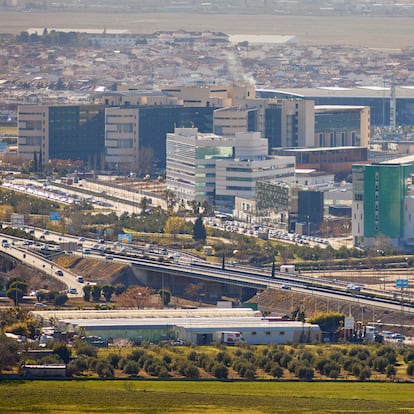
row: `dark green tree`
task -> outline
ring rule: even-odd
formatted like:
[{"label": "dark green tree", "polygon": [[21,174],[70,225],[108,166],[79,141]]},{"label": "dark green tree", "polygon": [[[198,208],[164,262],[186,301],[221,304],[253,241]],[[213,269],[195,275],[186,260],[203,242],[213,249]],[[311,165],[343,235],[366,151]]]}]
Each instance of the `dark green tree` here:
[{"label": "dark green tree", "polygon": [[62,343],[59,343],[54,346],[53,351],[59,358],[62,361],[66,364],[68,363],[70,359],[71,353],[70,349],[68,348],[66,344]]},{"label": "dark green tree", "polygon": [[57,294],[54,299],[53,303],[57,306],[63,306],[68,300],[68,296],[65,294]]},{"label": "dark green tree", "polygon": [[111,285],[104,285],[102,288],[102,294],[107,302],[109,302],[110,301],[113,294],[115,290]]},{"label": "dark green tree", "polygon": [[101,286],[97,285],[93,285],[92,288],[91,293],[93,301],[98,302],[100,299],[102,291]]},{"label": "dark green tree", "polygon": [[205,241],[207,237],[205,226],[204,226],[202,217],[201,215],[195,220],[193,234],[193,239],[197,241]]},{"label": "dark green tree", "polygon": [[83,288],[84,295],[83,297],[84,301],[89,302],[91,298],[91,286],[89,285],[85,285]]},{"label": "dark green tree", "polygon": [[17,306],[20,302],[22,299],[24,295],[24,293],[21,289],[15,287],[8,289],[6,292],[6,296],[12,300],[13,300],[15,306]]}]

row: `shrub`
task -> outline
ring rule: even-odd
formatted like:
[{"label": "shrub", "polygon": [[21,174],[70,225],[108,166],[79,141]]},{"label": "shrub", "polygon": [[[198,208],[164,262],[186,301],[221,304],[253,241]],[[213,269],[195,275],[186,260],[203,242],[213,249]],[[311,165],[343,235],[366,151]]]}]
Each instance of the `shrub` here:
[{"label": "shrub", "polygon": [[271,375],[276,378],[281,378],[283,376],[284,372],[283,368],[278,365],[279,364],[274,364],[270,371]]},{"label": "shrub", "polygon": [[409,376],[414,376],[414,363],[412,362],[407,366],[407,370],[406,371]]},{"label": "shrub", "polygon": [[200,373],[198,367],[195,366],[195,365],[184,360],[185,361],[178,362],[177,365],[176,369],[177,369],[179,373],[187,378],[199,378]]},{"label": "shrub", "polygon": [[229,370],[228,369],[225,365],[221,364],[215,364],[212,368],[212,370],[211,371],[214,376],[215,377],[219,379],[227,379]]},{"label": "shrub", "polygon": [[136,375],[139,373],[140,369],[140,368],[137,362],[135,361],[127,361],[123,369],[123,371],[125,374],[132,375]]},{"label": "shrub", "polygon": [[69,362],[71,353],[70,349],[64,344],[62,342],[61,344],[57,344],[53,349],[53,352],[58,356],[60,360],[66,364]]},{"label": "shrub", "polygon": [[408,351],[404,356],[404,362],[408,363],[412,361],[414,361],[414,349],[412,349]]},{"label": "shrub", "polygon": [[387,365],[385,372],[388,378],[393,377],[396,375],[396,370],[394,366],[395,365],[388,364],[390,365]]},{"label": "shrub", "polygon": [[368,367],[364,366],[363,365],[362,370],[361,368],[358,378],[363,381],[364,380],[370,378],[371,374],[371,370]]},{"label": "shrub", "polygon": [[377,371],[381,373],[384,373],[386,368],[389,364],[389,361],[385,358],[381,356],[376,358],[375,358],[373,362],[373,368]]},{"label": "shrub", "polygon": [[74,342],[74,348],[76,349],[76,353],[79,357],[79,355],[83,355],[92,357],[96,357],[97,355],[97,349],[93,346],[82,340],[78,340]]},{"label": "shrub", "polygon": [[324,369],[324,374],[327,376],[331,378],[336,378],[339,376],[340,370],[340,365],[334,361],[330,361],[329,363],[325,364]]},{"label": "shrub", "polygon": [[325,374],[326,372],[325,367],[326,365],[331,363],[331,360],[327,358],[323,358],[316,361],[315,367],[321,374]]},{"label": "shrub", "polygon": [[120,355],[114,353],[110,353],[107,359],[109,364],[114,368],[118,368],[118,365],[121,359]]},{"label": "shrub", "polygon": [[95,370],[100,378],[113,378],[114,376],[114,372],[113,368],[107,361],[101,360],[96,364],[96,366]]},{"label": "shrub", "polygon": [[223,363],[224,365],[229,366],[231,365],[231,356],[225,352],[219,352],[216,356],[216,360],[219,362]]},{"label": "shrub", "polygon": [[196,361],[197,359],[197,354],[198,356],[197,352],[193,351],[191,351],[188,355],[187,359],[191,361]]},{"label": "shrub", "polygon": [[311,380],[314,376],[314,370],[312,367],[304,365],[299,365],[296,367],[295,374],[299,379],[306,380]]},{"label": "shrub", "polygon": [[352,375],[356,376],[354,377],[359,377],[362,369],[362,365],[361,365],[357,363],[356,363],[352,365]]},{"label": "shrub", "polygon": [[136,361],[139,361],[141,357],[145,354],[145,351],[143,350],[134,350],[128,357],[128,359]]},{"label": "shrub", "polygon": [[288,368],[288,366],[292,358],[289,354],[285,354],[281,357],[280,361],[280,365],[284,368]]}]

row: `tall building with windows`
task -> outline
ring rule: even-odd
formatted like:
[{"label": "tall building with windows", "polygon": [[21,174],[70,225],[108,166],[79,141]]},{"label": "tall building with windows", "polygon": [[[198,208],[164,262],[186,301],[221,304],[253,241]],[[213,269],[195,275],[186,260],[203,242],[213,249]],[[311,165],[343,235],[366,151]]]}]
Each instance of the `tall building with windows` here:
[{"label": "tall building with windows", "polygon": [[161,171],[165,169],[166,161],[166,135],[173,132],[175,127],[196,127],[203,133],[212,132],[213,124],[213,108],[208,107],[204,108],[176,106],[152,106],[125,106],[106,108],[105,115],[105,169],[125,172],[132,171],[141,171],[144,165],[149,163]]},{"label": "tall building with windows", "polygon": [[327,105],[323,106],[315,106],[315,134],[314,147],[324,147],[328,148],[343,147],[368,147],[370,139],[370,108],[367,106],[354,106]]},{"label": "tall building with windows", "polygon": [[105,161],[106,169],[117,171],[135,171],[138,167],[139,144],[138,135],[138,110],[135,108],[126,107],[122,108],[107,108],[105,112]]},{"label": "tall building with windows", "polygon": [[261,180],[276,180],[288,182],[294,181],[295,163],[295,157],[271,156],[267,155],[268,144],[266,138],[261,138],[260,132],[249,132],[245,133],[236,133],[234,141],[234,158],[218,160],[216,164],[216,182],[215,199],[216,205],[224,209],[234,209],[235,201],[235,196],[253,200],[256,198],[256,183]]},{"label": "tall building with windows", "polygon": [[244,133],[237,133],[234,138],[227,138],[214,134],[200,134],[196,128],[176,128],[174,134],[167,134],[167,187],[177,194],[177,198],[186,202],[196,201],[201,202],[205,200],[212,204],[229,211],[233,210],[236,196],[254,200],[256,193],[256,184],[257,180],[274,179],[289,181],[294,181],[295,162],[294,157],[279,157],[267,155],[267,140],[260,137],[260,133],[256,132]]},{"label": "tall building with windows", "polygon": [[102,168],[104,157],[104,105],[90,104],[92,105],[22,105],[18,107],[18,152],[24,159],[32,160],[36,152],[38,161],[41,158],[44,165],[51,159],[74,160],[82,160],[91,168]]},{"label": "tall building with windows", "polygon": [[374,246],[380,238],[386,238],[394,247],[403,248],[408,244],[405,235],[406,218],[412,213],[404,211],[407,204],[409,186],[411,182],[412,164],[394,164],[356,165],[352,166],[353,188],[352,217],[352,232],[355,246],[364,247]]},{"label": "tall building with windows", "polygon": [[210,204],[214,204],[216,184],[216,162],[220,159],[232,159],[234,155],[234,140],[231,138],[226,138],[213,134],[202,134],[198,132],[197,128],[176,128],[174,133],[167,133],[167,151],[166,174],[167,188],[175,193],[180,202],[188,203],[192,201],[201,202],[206,201]]}]

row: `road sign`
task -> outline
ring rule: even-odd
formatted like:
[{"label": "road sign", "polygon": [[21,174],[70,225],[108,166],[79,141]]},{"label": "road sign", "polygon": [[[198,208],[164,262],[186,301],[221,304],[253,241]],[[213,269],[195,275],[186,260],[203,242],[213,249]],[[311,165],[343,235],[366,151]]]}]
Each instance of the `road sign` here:
[{"label": "road sign", "polygon": [[347,329],[354,329],[355,321],[354,317],[345,317],[344,320],[344,328]]},{"label": "road sign", "polygon": [[23,227],[24,225],[24,216],[23,214],[13,213],[11,215],[11,223],[13,228]]},{"label": "road sign", "polygon": [[132,241],[132,235],[128,233],[124,233],[122,234],[118,234],[118,241],[122,243],[131,243]]},{"label": "road sign", "polygon": [[409,280],[407,279],[397,279],[396,282],[396,287],[399,288],[408,288],[409,284]]},{"label": "road sign", "polygon": [[54,221],[59,221],[60,219],[60,212],[50,212],[49,215],[49,220]]}]

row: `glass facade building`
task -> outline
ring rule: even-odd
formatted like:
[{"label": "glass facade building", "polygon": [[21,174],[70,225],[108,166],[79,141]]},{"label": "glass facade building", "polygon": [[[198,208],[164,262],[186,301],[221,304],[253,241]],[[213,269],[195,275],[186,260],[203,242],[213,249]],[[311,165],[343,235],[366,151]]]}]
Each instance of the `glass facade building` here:
[{"label": "glass facade building", "polygon": [[412,164],[375,164],[371,165],[354,165],[352,169],[353,185],[352,228],[355,246],[373,246],[376,238],[382,236],[391,240],[393,245],[397,246],[404,243],[404,201],[407,196],[409,184],[411,183]]},{"label": "glass facade building", "polygon": [[83,105],[81,106],[53,106],[49,108],[49,159],[58,159],[82,160],[93,168],[101,168],[104,156],[104,108],[100,105]]}]

